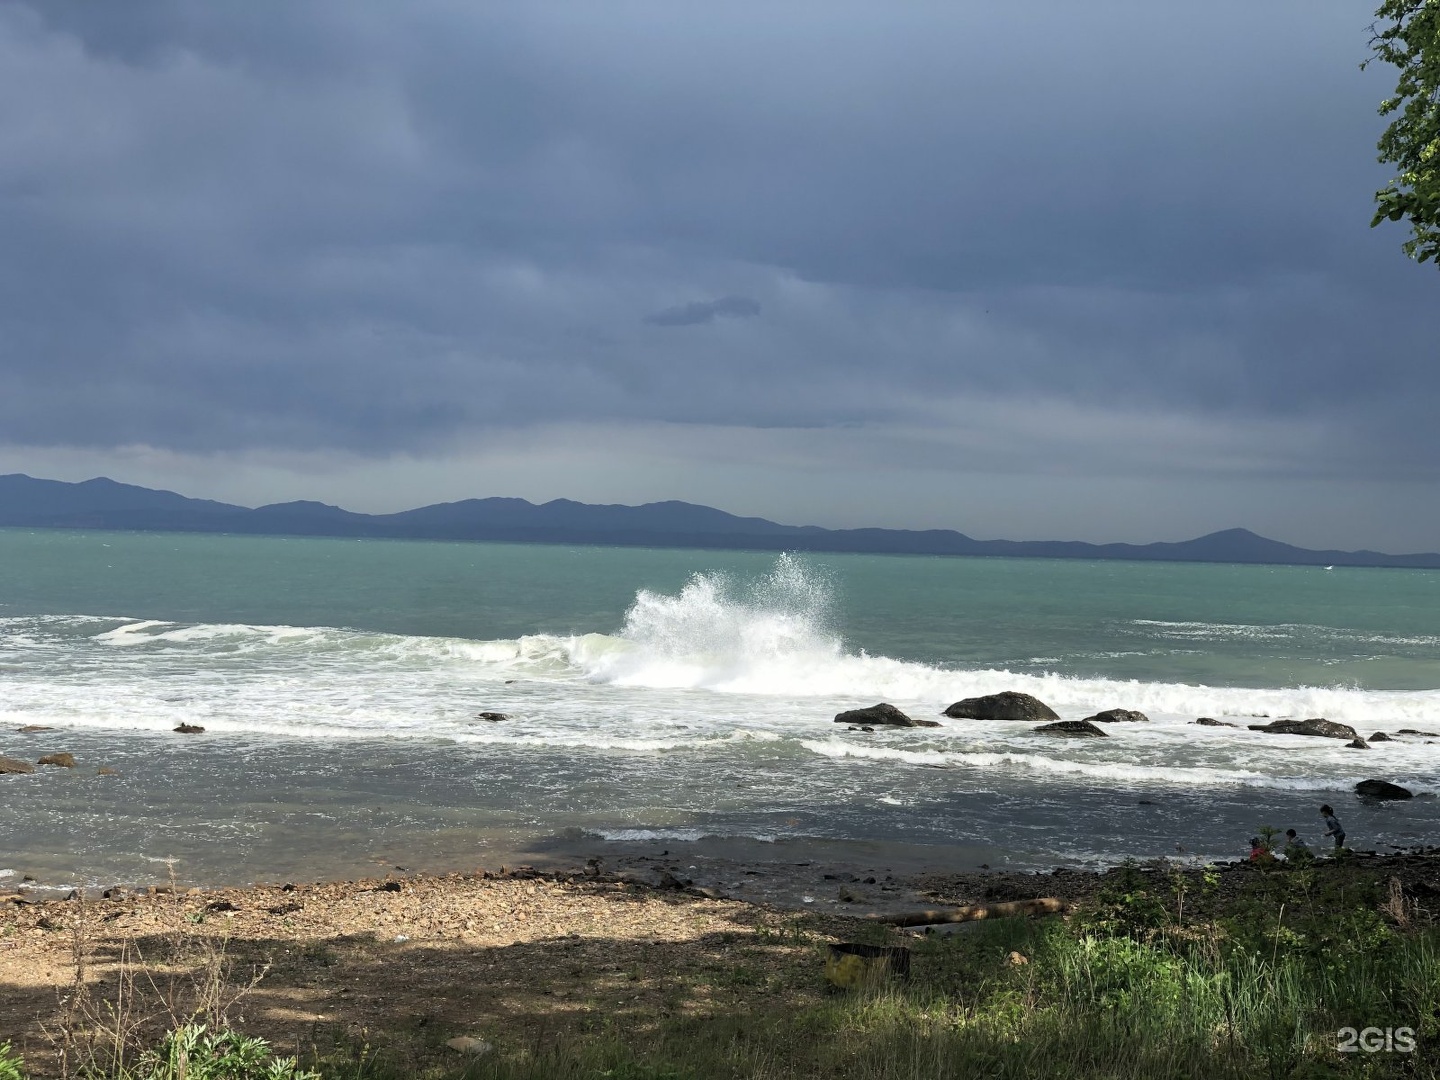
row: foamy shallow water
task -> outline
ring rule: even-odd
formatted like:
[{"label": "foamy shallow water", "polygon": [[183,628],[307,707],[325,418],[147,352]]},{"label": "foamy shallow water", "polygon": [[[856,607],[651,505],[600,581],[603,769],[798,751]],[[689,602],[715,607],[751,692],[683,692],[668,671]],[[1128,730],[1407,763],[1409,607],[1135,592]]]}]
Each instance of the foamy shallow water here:
[{"label": "foamy shallow water", "polygon": [[[83,769],[4,779],[16,853],[3,861],[96,880],[144,871],[145,860],[174,857],[191,877],[232,880],[424,857],[453,866],[487,846],[498,850],[569,830],[614,840],[738,836],[765,842],[798,837],[990,848],[995,864],[1048,865],[1184,852],[1223,858],[1264,824],[1311,829],[1320,800],[1343,806],[1351,836],[1365,847],[1434,842],[1440,814],[1440,742],[1414,736],[1358,752],[1336,742],[1245,731],[1256,716],[1325,716],[1362,730],[1440,729],[1440,691],[1337,686],[1245,687],[906,661],[851,647],[834,629],[833,583],[801,561],[782,557],[750,579],[699,573],[671,594],[641,589],[614,633],[534,634],[486,640],[337,628],[86,615],[25,614],[0,617],[0,727],[51,726],[55,733],[2,737],[0,751],[23,756],[62,748],[77,754]],[[1033,692],[1070,720],[1112,707],[1143,709],[1151,723],[1110,725],[1110,739],[1054,739],[1024,724],[948,720],[938,715],[951,700],[1003,690]],[[861,733],[833,724],[834,712],[886,700],[941,727]],[[1149,642],[1242,637],[1219,623],[1134,619],[1134,637]],[[1356,804],[1352,785],[1377,774],[1427,796],[1383,809]],[[1295,624],[1250,627],[1256,638],[1295,636]],[[1419,633],[1366,647],[1428,649]],[[1375,631],[1333,632],[1348,651]],[[1199,715],[1231,720],[1237,728],[1196,727]],[[172,734],[180,722],[205,726],[204,737]],[[508,713],[505,723],[477,721],[480,710]],[[99,763],[121,770],[121,778],[94,778]],[[1325,637],[1306,627],[1307,649]]]}]

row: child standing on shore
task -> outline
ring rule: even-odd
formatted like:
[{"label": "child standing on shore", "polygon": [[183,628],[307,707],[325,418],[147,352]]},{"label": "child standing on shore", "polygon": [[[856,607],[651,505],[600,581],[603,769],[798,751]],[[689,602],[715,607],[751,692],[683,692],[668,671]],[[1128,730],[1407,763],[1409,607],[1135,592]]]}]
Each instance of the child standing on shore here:
[{"label": "child standing on shore", "polygon": [[1345,833],[1342,825],[1334,815],[1333,809],[1328,805],[1322,805],[1319,811],[1326,826],[1326,835],[1334,837],[1336,850],[1344,846]]}]

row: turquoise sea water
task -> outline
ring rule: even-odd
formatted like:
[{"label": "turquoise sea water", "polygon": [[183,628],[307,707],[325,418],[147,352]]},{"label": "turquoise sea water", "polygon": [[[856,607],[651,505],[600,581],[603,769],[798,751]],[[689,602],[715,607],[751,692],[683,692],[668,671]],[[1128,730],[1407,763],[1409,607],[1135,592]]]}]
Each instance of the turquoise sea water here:
[{"label": "turquoise sea water", "polygon": [[[1433,841],[1440,812],[1430,796],[1386,808],[1364,807],[1348,792],[1357,779],[1380,775],[1428,793],[1440,790],[1440,741],[1409,735],[1362,752],[1328,740],[1249,733],[1256,716],[1326,716],[1371,731],[1440,730],[1440,572],[1180,564],[744,553],[679,550],[0,530],[0,752],[22,757],[68,748],[83,767],[4,779],[0,867],[92,880],[142,873],[150,860],[176,857],[190,876],[239,880],[313,867],[326,872],[406,852],[460,864],[475,847],[549,835],[808,838],[986,846],[1014,865],[1091,862],[1185,851],[1228,856],[1261,824],[1310,826],[1318,800],[1345,806],[1352,837],[1375,846]],[[1108,740],[1050,739],[1023,725],[944,720],[941,728],[853,733],[831,722],[836,711],[887,699],[916,716],[935,717],[951,700],[1009,688],[1037,694],[1068,719],[1115,707],[1143,709],[1151,722],[1111,726]],[[170,731],[181,720],[206,726],[205,736],[185,739]],[[1200,714],[1230,720],[1237,728],[1195,727]],[[502,725],[474,720],[482,709],[510,714]],[[22,725],[51,726],[53,733],[15,734]],[[124,775],[94,777],[103,762]]]}]

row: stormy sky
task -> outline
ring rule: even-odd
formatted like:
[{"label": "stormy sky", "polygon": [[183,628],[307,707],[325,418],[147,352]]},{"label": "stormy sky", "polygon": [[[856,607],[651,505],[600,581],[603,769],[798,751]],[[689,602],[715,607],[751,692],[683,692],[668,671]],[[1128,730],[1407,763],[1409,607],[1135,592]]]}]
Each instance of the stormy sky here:
[{"label": "stormy sky", "polygon": [[1352,2],[903,4],[465,3],[460,0],[293,0],[240,4],[0,0],[0,469],[73,480],[98,475],[248,504],[308,497],[374,512],[478,494],[630,502],[680,498],[795,523],[958,528],[978,537],[1174,540],[1237,524],[1308,546],[1440,550],[1440,272],[1404,259],[1402,226],[1368,229],[1372,193],[1388,177],[1373,152],[1391,71],[1365,71],[1370,8]]}]

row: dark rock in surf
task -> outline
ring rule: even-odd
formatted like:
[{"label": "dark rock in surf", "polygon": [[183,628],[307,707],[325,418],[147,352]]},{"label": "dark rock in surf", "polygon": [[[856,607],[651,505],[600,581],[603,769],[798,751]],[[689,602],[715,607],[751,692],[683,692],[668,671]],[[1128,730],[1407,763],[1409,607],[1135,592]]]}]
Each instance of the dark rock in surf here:
[{"label": "dark rock in surf", "polygon": [[833,720],[837,723],[864,725],[882,725],[898,727],[932,727],[941,726],[938,722],[929,720],[915,720],[894,706],[887,703],[880,703],[870,707],[851,710],[837,714]]},{"label": "dark rock in surf", "polygon": [[1098,723],[1129,722],[1149,722],[1149,717],[1142,712],[1134,710],[1118,709],[1109,709],[1086,718],[1089,722]]},{"label": "dark rock in surf", "polygon": [[1440,737],[1440,734],[1413,729],[1398,729],[1397,734],[1417,736],[1432,738]]},{"label": "dark rock in surf", "polygon": [[1382,780],[1368,779],[1356,784],[1355,793],[1361,797],[1377,800],[1405,800],[1413,797],[1413,793],[1404,787]]},{"label": "dark rock in surf", "polygon": [[193,734],[204,733],[206,729],[202,726],[182,722],[181,724],[174,728],[174,732],[186,734]]},{"label": "dark rock in surf", "polygon": [[1366,741],[1357,737],[1357,738],[1347,743],[1347,748],[1360,749],[1370,749],[1371,747]]},{"label": "dark rock in surf", "polygon": [[482,720],[492,722],[499,722],[508,720],[508,715],[503,713],[487,711],[479,713],[476,718]]},{"label": "dark rock in surf", "polygon": [[7,757],[0,756],[0,775],[7,774],[29,774],[35,772],[35,767],[27,762]]},{"label": "dark rock in surf", "polygon": [[1249,730],[1270,733],[1324,737],[1360,741],[1358,733],[1348,725],[1329,721],[1322,718],[1301,719],[1279,719],[1265,725],[1248,725]]},{"label": "dark rock in surf", "polygon": [[26,725],[16,729],[17,733],[25,734],[47,732],[55,730],[54,728],[40,725]]},{"label": "dark rock in surf", "polygon": [[1201,726],[1210,726],[1214,727],[1219,726],[1235,728],[1237,725],[1225,722],[1209,717],[1201,717],[1192,722]]},{"label": "dark rock in surf", "polygon": [[1369,737],[1368,741],[1372,743],[1379,742],[1384,742],[1395,741],[1388,735],[1384,731],[1378,732]]},{"label": "dark rock in surf", "polygon": [[37,760],[38,765],[74,768],[76,764],[73,755],[67,752],[61,752],[42,756]]},{"label": "dark rock in surf", "polygon": [[1049,707],[1031,695],[1010,691],[961,700],[949,706],[944,712],[947,717],[985,720],[1042,721],[1057,721],[1061,718]]},{"label": "dark rock in surf", "polygon": [[1041,733],[1053,736],[1068,737],[1109,737],[1106,732],[1088,720],[1061,721],[1040,726],[1034,729],[1036,733]]}]

